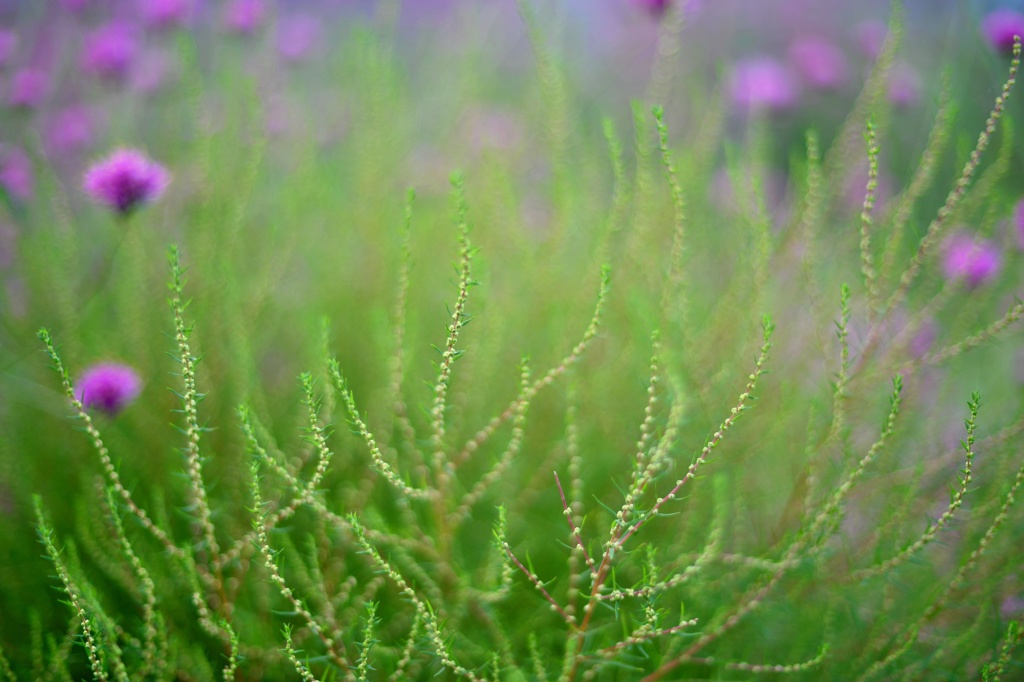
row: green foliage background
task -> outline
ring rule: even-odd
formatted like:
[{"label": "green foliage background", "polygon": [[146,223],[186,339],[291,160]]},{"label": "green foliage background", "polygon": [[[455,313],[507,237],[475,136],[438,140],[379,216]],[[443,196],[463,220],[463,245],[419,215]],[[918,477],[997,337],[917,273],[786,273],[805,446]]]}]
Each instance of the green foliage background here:
[{"label": "green foliage background", "polygon": [[[661,57],[631,119],[602,118],[580,101],[558,43],[526,3],[520,6],[535,63],[530,78],[503,83],[481,44],[460,55],[426,51],[419,56],[453,75],[443,100],[409,77],[388,11],[351,31],[322,67],[334,100],[347,107],[346,133],[324,141],[315,112],[278,137],[267,137],[265,96],[246,74],[244,45],[222,45],[214,63],[188,36],[177,38],[184,71],[180,86],[145,109],[164,133],[150,151],[175,173],[168,196],[121,221],[104,213],[55,170],[42,178],[38,202],[7,210],[26,226],[19,264],[31,315],[6,318],[0,449],[0,641],[12,680],[123,676],[133,679],[432,679],[744,679],[755,674],[813,679],[1011,679],[1020,669],[1019,632],[1000,607],[1019,593],[1020,400],[1015,376],[1020,258],[1004,233],[1006,263],[998,282],[973,290],[942,278],[940,237],[962,222],[994,235],[1014,196],[1014,117],[994,115],[982,158],[931,233],[929,225],[975,150],[975,110],[958,99],[962,75],[954,69],[934,102],[931,141],[920,140],[896,200],[866,226],[837,196],[864,151],[869,120],[884,155],[907,144],[881,90],[899,44],[899,13],[886,51],[843,126],[780,138],[770,118],[747,120],[738,133],[719,93],[660,111],[673,89],[668,57]],[[46,325],[71,379],[97,358],[121,358],[146,378],[140,399],[116,419],[92,416],[125,491],[117,488],[33,334]],[[431,122],[456,120],[469,105],[500,100],[519,115],[525,139],[510,150],[478,145],[462,127],[439,127],[435,144],[416,150]],[[763,188],[770,170],[782,162],[790,173],[793,200],[789,216],[772,215]],[[727,207],[715,202],[709,189],[724,162],[737,189]],[[652,590],[656,597],[590,598],[594,573],[612,590]],[[113,128],[125,142],[143,137],[130,101]],[[178,244],[185,283],[168,291],[167,245]],[[611,573],[586,567],[640,520],[643,527],[609,555]],[[127,494],[171,540],[172,552],[124,505]],[[914,356],[907,344],[925,324],[937,330],[929,352]],[[660,30],[664,56],[680,38],[681,18],[672,14]],[[217,563],[202,524],[208,513],[224,562]],[[659,502],[690,468],[695,475],[672,501]],[[461,295],[467,300],[456,343],[448,346]],[[363,419],[382,455],[376,461],[354,417]],[[767,371],[742,400],[761,351]],[[617,532],[613,520],[631,494],[636,498]],[[899,286],[918,252],[920,273]],[[412,500],[403,487],[440,492]],[[253,461],[264,505],[253,500]],[[768,352],[764,314],[775,323]],[[439,380],[449,350],[451,382]]]}]

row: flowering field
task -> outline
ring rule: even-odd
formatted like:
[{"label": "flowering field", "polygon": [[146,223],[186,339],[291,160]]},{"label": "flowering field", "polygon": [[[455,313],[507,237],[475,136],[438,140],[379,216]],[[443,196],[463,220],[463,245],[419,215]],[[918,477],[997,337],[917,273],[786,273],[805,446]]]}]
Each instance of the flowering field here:
[{"label": "flowering field", "polygon": [[1012,3],[803,0],[6,0],[0,12],[0,680],[741,680],[1024,680],[1023,490],[1024,169],[1017,84],[1024,16]]}]

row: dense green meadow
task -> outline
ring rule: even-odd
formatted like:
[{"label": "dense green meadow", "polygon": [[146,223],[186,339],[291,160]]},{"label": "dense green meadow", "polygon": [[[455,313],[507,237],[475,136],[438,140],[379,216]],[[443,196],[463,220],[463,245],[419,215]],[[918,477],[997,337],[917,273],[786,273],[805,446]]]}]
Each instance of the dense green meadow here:
[{"label": "dense green meadow", "polygon": [[[20,44],[51,48],[49,94],[2,110],[0,253],[0,680],[741,680],[1011,680],[1024,678],[1024,553],[1024,416],[1021,338],[1024,226],[1018,73],[1020,45],[988,44],[973,15],[921,23],[915,6],[883,8],[874,53],[849,60],[841,85],[762,91],[764,68],[746,84],[735,64],[750,51],[751,27],[718,39],[715,8],[624,1],[617,16],[646,41],[617,54],[587,47],[593,36],[555,1],[457,2],[435,16],[415,2],[328,3],[298,51],[287,42],[288,2],[248,26],[213,2],[185,21],[141,24],[139,44],[159,46],[165,69],[156,85],[100,66],[81,76],[75,46],[115,5],[67,1],[4,9]],[[84,175],[121,147],[141,150],[153,162],[151,182],[115,199],[105,177]],[[74,101],[88,106],[93,126],[73,152],[48,137],[51,112]],[[103,389],[83,388],[98,362],[127,368]],[[914,99],[898,86],[911,56],[917,64]],[[12,168],[15,145],[30,171],[29,192]],[[786,55],[783,39],[760,36],[758,50]]]}]

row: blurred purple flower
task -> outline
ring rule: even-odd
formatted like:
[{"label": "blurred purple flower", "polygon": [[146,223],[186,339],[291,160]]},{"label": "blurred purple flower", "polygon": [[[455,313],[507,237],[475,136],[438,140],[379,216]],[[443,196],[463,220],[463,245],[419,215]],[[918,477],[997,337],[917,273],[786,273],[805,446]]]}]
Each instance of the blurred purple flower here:
[{"label": "blurred purple flower", "polygon": [[139,46],[136,28],[131,24],[121,21],[114,21],[96,30],[87,38],[83,55],[83,65],[87,71],[104,78],[120,78],[126,75],[138,52]]},{"label": "blurred purple flower", "polygon": [[320,37],[321,27],[321,21],[314,16],[307,14],[297,14],[281,20],[278,29],[278,39],[277,44],[279,53],[284,60],[292,63],[300,61],[308,55]]},{"label": "blurred purple flower", "polygon": [[841,49],[829,40],[818,37],[809,37],[798,40],[791,45],[789,51],[790,60],[808,86],[819,89],[835,89],[841,87],[846,81],[848,74],[847,60]]},{"label": "blurred purple flower", "polygon": [[633,4],[645,10],[655,17],[662,17],[667,11],[672,3],[672,0],[632,0]]},{"label": "blurred purple flower", "polygon": [[265,8],[262,0],[231,0],[225,11],[224,21],[228,29],[233,32],[243,34],[250,34],[255,32],[263,22],[265,15]]},{"label": "blurred purple flower", "polygon": [[946,244],[943,266],[946,277],[952,280],[965,280],[969,287],[976,287],[994,278],[1001,268],[1001,254],[996,245],[990,241],[977,239],[966,233],[960,232],[951,236]]},{"label": "blurred purple flower", "polygon": [[1018,248],[1024,251],[1024,199],[1020,199],[1015,206],[1013,216],[1013,224],[1016,233]]},{"label": "blurred purple flower", "polygon": [[18,36],[13,30],[5,29],[0,29],[0,67],[6,66],[17,50],[18,42]]},{"label": "blurred purple flower", "polygon": [[49,150],[58,154],[72,154],[82,150],[91,144],[95,133],[95,124],[93,116],[87,108],[81,105],[73,105],[55,114],[51,119],[47,128],[47,145]]},{"label": "blurred purple flower", "polygon": [[480,153],[490,149],[512,151],[523,148],[526,135],[523,123],[514,112],[493,108],[472,108],[463,115],[464,129],[473,151]]},{"label": "blurred purple flower", "polygon": [[763,56],[736,62],[732,77],[732,99],[740,110],[756,110],[779,111],[787,109],[794,105],[799,95],[799,88],[790,70],[774,58]]},{"label": "blurred purple flower", "polygon": [[1000,605],[1000,612],[1003,617],[1010,618],[1016,616],[1024,612],[1024,599],[1019,595],[1012,595],[1006,597]]},{"label": "blurred purple flower", "polygon": [[103,363],[92,366],[84,372],[77,382],[76,396],[86,409],[95,407],[111,416],[115,416],[137,398],[141,391],[142,383],[136,371],[129,366],[118,363]]},{"label": "blurred purple flower", "polygon": [[121,149],[116,151],[107,158],[88,169],[84,176],[83,185],[86,192],[99,202],[109,205],[122,214],[128,213],[141,203],[152,201],[160,196],[169,182],[169,177],[165,168],[147,157],[140,151],[132,149]]},{"label": "blurred purple flower", "polygon": [[912,357],[919,358],[923,357],[931,348],[938,337],[938,328],[934,321],[928,319],[919,329],[910,342],[909,347],[909,351]]},{"label": "blurred purple flower", "polygon": [[61,4],[67,9],[73,12],[78,12],[85,8],[89,1],[90,0],[60,0],[60,4]]},{"label": "blurred purple flower", "polygon": [[193,8],[193,0],[141,0],[141,10],[143,19],[147,25],[155,28],[164,29],[187,23],[191,17]]},{"label": "blurred purple flower", "polygon": [[854,29],[854,36],[858,49],[863,55],[869,59],[875,59],[880,53],[886,37],[888,33],[888,28],[884,22],[870,20],[859,23]]},{"label": "blurred purple flower", "polygon": [[1003,8],[988,14],[982,22],[982,31],[994,49],[1005,54],[1011,54],[1013,48],[1015,35],[1024,38],[1024,14],[1009,9]]},{"label": "blurred purple flower", "polygon": [[49,88],[50,80],[49,75],[44,69],[29,67],[14,74],[11,83],[11,88],[8,100],[11,106],[25,108],[35,108],[43,101]]},{"label": "blurred purple flower", "polygon": [[0,184],[12,198],[22,201],[27,201],[31,199],[34,193],[34,175],[32,161],[22,149],[15,147],[5,147],[0,155]]},{"label": "blurred purple flower", "polygon": [[919,75],[915,69],[907,64],[903,63],[893,66],[889,74],[889,80],[887,96],[891,104],[898,108],[908,108],[914,106],[920,99],[923,86]]}]

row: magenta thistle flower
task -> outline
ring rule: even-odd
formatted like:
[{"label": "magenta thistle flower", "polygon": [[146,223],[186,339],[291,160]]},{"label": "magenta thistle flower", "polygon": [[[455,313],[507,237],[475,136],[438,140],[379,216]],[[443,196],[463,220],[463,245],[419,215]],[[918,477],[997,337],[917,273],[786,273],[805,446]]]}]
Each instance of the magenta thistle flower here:
[{"label": "magenta thistle flower", "polygon": [[98,201],[107,204],[124,215],[141,203],[152,201],[161,195],[169,182],[169,177],[165,168],[147,157],[141,152],[133,149],[121,149],[116,151],[106,159],[92,166],[85,174],[83,184],[85,191]]},{"label": "magenta thistle flower", "polygon": [[95,122],[90,110],[81,105],[73,105],[57,113],[51,118],[47,127],[47,143],[48,149],[59,154],[75,153],[89,146],[94,138],[95,130]]},{"label": "magenta thistle flower", "polygon": [[26,108],[33,108],[39,105],[46,96],[50,83],[48,73],[42,69],[30,67],[15,73],[12,79],[9,100],[10,106]]},{"label": "magenta thistle flower", "polygon": [[1024,199],[1020,199],[1015,206],[1012,220],[1017,239],[1018,248],[1024,251]]},{"label": "magenta thistle flower", "polygon": [[225,11],[225,24],[230,31],[242,34],[250,34],[255,32],[263,22],[265,14],[265,8],[262,0],[231,0]]},{"label": "magenta thistle flower", "polygon": [[667,11],[672,3],[671,0],[633,0],[634,4],[650,13],[652,15],[656,17],[662,17]]},{"label": "magenta thistle flower", "polygon": [[162,29],[185,24],[190,19],[193,5],[192,0],[141,0],[142,16],[147,25],[157,28]]},{"label": "magenta thistle flower", "polygon": [[982,24],[982,31],[994,49],[1005,54],[1011,54],[1013,48],[1015,35],[1024,38],[1024,14],[1008,9],[999,9],[987,15]]},{"label": "magenta thistle flower", "polygon": [[77,382],[76,396],[86,409],[97,408],[111,416],[115,416],[137,398],[141,391],[142,382],[135,370],[129,366],[118,363],[101,363],[91,367],[84,372]]},{"label": "magenta thistle flower", "polygon": [[1001,266],[1001,253],[993,242],[986,240],[979,240],[963,232],[952,235],[946,245],[943,267],[946,277],[952,280],[963,280],[972,288],[982,285],[992,279],[999,273]]},{"label": "magenta thistle flower", "polygon": [[913,106],[920,100],[922,88],[921,79],[916,70],[906,64],[897,64],[890,70],[887,96],[889,101],[897,108],[908,108]]},{"label": "magenta thistle flower", "polygon": [[21,201],[27,201],[31,199],[34,193],[34,174],[32,161],[23,149],[15,147],[8,147],[0,151],[0,186],[12,197]]},{"label": "magenta thistle flower", "polygon": [[734,68],[732,80],[732,97],[735,104],[742,110],[756,110],[779,111],[787,109],[794,105],[799,95],[799,89],[795,79],[787,67],[770,57],[755,57],[737,63]]},{"label": "magenta thistle flower", "polygon": [[789,49],[790,61],[800,74],[806,84],[813,88],[828,90],[839,88],[846,82],[848,71],[847,60],[842,50],[833,43],[823,38],[809,37],[794,42]]},{"label": "magenta thistle flower", "polygon": [[0,67],[6,66],[16,52],[18,44],[18,36],[13,30],[5,29],[0,29]]},{"label": "magenta thistle flower", "polygon": [[279,53],[286,62],[298,62],[305,58],[315,46],[320,36],[321,22],[314,16],[307,14],[300,14],[280,20],[277,45]]},{"label": "magenta thistle flower", "polygon": [[130,24],[116,20],[96,30],[87,39],[83,55],[83,65],[87,71],[104,78],[120,78],[125,76],[134,62],[139,46],[135,28]]},{"label": "magenta thistle flower", "polygon": [[888,27],[883,23],[878,21],[871,20],[860,23],[854,29],[856,43],[859,50],[864,56],[870,59],[876,59],[880,53],[886,37],[888,33]]},{"label": "magenta thistle flower", "polygon": [[919,358],[923,357],[932,347],[938,336],[938,328],[934,321],[930,320],[924,323],[911,340],[909,346],[909,351],[912,357]]}]

